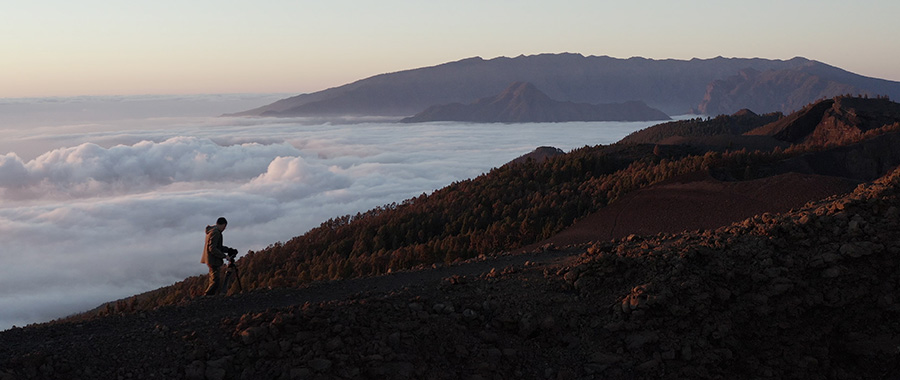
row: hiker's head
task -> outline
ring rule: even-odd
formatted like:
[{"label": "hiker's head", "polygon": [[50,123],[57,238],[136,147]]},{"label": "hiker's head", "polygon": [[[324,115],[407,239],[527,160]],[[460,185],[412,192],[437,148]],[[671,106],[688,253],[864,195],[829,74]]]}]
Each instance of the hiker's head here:
[{"label": "hiker's head", "polygon": [[227,225],[227,221],[224,217],[220,217],[219,219],[218,217],[216,224],[220,231],[224,231]]}]

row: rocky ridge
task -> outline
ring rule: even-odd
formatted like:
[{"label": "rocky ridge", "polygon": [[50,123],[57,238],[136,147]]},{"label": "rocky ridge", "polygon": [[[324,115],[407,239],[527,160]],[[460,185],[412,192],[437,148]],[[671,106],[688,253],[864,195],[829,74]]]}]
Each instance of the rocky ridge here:
[{"label": "rocky ridge", "polygon": [[746,135],[770,136],[784,142],[815,145],[840,144],[842,141],[862,136],[865,132],[900,122],[900,104],[885,98],[867,98],[848,96],[840,96],[835,98],[824,99],[808,105],[801,110],[776,121],[747,132]]}]

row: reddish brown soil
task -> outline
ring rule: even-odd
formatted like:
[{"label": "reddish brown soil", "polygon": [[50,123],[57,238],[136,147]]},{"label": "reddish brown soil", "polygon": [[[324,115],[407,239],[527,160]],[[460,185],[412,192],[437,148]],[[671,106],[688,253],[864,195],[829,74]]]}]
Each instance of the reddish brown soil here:
[{"label": "reddish brown soil", "polygon": [[759,214],[788,212],[809,202],[852,191],[858,182],[836,177],[793,173],[788,173],[750,181],[730,182],[719,181],[704,173],[695,173],[673,179],[630,194],[578,222],[554,237],[536,245],[540,246],[550,243],[561,246],[622,238],[632,234],[649,235],[718,228]]}]

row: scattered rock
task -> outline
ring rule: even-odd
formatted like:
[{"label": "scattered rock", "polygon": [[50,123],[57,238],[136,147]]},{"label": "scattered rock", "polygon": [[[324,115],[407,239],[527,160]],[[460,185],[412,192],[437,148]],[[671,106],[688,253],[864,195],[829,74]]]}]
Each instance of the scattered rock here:
[{"label": "scattered rock", "polygon": [[312,378],[312,372],[307,368],[292,368],[289,373],[290,379],[294,380],[303,379],[307,379]]},{"label": "scattered rock", "polygon": [[316,358],[309,361],[308,363],[308,367],[317,372],[324,372],[329,370],[332,366],[332,361],[322,358]]},{"label": "scattered rock", "polygon": [[529,337],[534,334],[537,330],[538,325],[534,318],[535,317],[529,313],[522,316],[518,323],[518,336],[525,338]]},{"label": "scattered rock", "polygon": [[226,375],[226,370],[223,368],[219,368],[207,366],[205,373],[205,378],[208,380],[223,380]]},{"label": "scattered rock", "polygon": [[609,364],[613,364],[621,361],[622,357],[618,355],[604,353],[602,352],[596,352],[591,355],[589,359],[591,363]]},{"label": "scattered rock", "polygon": [[206,366],[204,362],[197,359],[185,368],[185,379],[204,379],[206,376]]},{"label": "scattered rock", "polygon": [[658,341],[659,337],[657,333],[653,331],[643,331],[641,332],[632,333],[626,336],[625,340],[626,346],[630,351],[636,351],[642,349],[646,345]]},{"label": "scattered rock", "polygon": [[240,333],[241,339],[244,344],[249,345],[253,344],[263,339],[267,333],[267,329],[258,326],[256,327],[251,327],[244,330]]}]

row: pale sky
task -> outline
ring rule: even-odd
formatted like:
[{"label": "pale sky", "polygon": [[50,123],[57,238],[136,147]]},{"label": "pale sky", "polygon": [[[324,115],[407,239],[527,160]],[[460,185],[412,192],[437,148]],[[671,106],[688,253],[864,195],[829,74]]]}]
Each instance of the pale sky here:
[{"label": "pale sky", "polygon": [[434,65],[475,56],[486,58],[564,52],[619,57],[673,58],[750,57],[785,59],[800,56],[830,64],[862,75],[900,81],[900,22],[900,0],[850,2],[845,0],[787,1],[618,1],[456,0],[452,1],[358,0],[305,1],[301,0],[82,1],[1,1],[0,6],[0,97],[157,94],[313,92],[382,73]]}]

